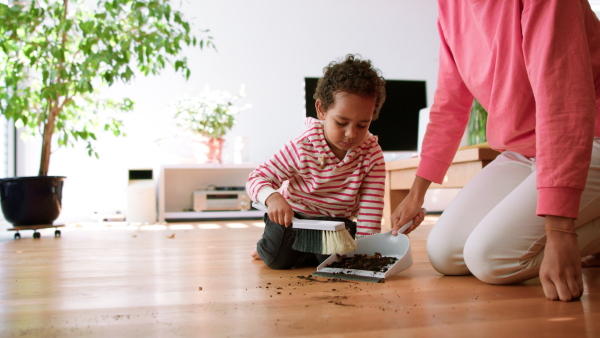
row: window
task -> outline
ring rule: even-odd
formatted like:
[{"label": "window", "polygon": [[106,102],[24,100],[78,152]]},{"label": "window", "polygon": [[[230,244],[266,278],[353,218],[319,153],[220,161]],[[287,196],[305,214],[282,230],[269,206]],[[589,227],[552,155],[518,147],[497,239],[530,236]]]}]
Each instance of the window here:
[{"label": "window", "polygon": [[15,176],[14,169],[15,157],[14,148],[14,133],[12,123],[9,123],[4,116],[0,116],[0,178]]}]

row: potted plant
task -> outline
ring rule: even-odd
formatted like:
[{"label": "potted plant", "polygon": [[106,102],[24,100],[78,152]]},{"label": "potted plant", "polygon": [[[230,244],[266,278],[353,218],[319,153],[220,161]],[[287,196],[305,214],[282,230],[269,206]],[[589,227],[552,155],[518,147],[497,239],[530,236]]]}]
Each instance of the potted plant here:
[{"label": "potted plant", "polygon": [[77,141],[86,144],[88,156],[99,157],[94,148],[97,133],[104,131],[119,136],[124,136],[122,121],[112,114],[133,110],[133,103],[130,99],[114,100],[101,99],[98,94],[100,88],[120,82],[128,83],[138,72],[143,75],[158,74],[169,65],[188,78],[190,73],[185,57],[180,54],[185,46],[195,47],[213,46],[211,36],[201,39],[196,38],[181,12],[172,8],[169,0],[96,0],[96,8],[85,7],[91,1],[73,0],[26,0],[0,4],[0,113],[28,133],[42,136],[42,145],[39,171],[36,177],[3,178],[0,183],[0,195],[5,218],[14,225],[51,224],[57,217],[61,207],[62,176],[48,176],[52,146],[73,146]]},{"label": "potted plant", "polygon": [[476,145],[481,144],[487,141],[486,133],[487,115],[486,111],[476,99],[474,99],[473,102],[467,127],[467,139],[468,145]]},{"label": "potted plant", "polygon": [[251,104],[246,104],[239,106],[234,103],[241,98],[245,97],[245,88],[243,84],[237,96],[226,91],[218,90],[212,90],[207,86],[205,90],[194,96],[189,95],[174,102],[174,114],[177,126],[191,131],[199,137],[200,149],[200,161],[210,163],[222,163],[222,152],[225,134],[234,126],[236,115],[241,111],[250,108]]}]

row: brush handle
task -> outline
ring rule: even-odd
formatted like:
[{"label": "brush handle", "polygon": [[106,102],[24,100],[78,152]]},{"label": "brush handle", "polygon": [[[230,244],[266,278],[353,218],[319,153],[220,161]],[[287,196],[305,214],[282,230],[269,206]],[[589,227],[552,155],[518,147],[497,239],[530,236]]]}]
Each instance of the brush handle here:
[{"label": "brush handle", "polygon": [[[340,221],[334,221],[316,220],[304,219],[292,218],[292,224],[295,229],[307,229],[312,230],[333,231],[337,231],[345,229],[345,223]],[[267,212],[267,208],[262,203],[256,202],[252,202],[252,206],[257,209],[261,211]]]},{"label": "brush handle", "polygon": [[340,221],[330,221],[320,220],[302,219],[292,218],[292,224],[293,228],[298,229],[320,230],[323,231],[337,231],[345,229],[345,223]]},{"label": "brush handle", "polygon": [[[413,220],[410,220],[409,222],[404,225],[398,230],[398,234],[402,234],[405,231],[413,224]],[[421,212],[427,213],[427,211],[424,207],[423,209],[422,207]]]}]

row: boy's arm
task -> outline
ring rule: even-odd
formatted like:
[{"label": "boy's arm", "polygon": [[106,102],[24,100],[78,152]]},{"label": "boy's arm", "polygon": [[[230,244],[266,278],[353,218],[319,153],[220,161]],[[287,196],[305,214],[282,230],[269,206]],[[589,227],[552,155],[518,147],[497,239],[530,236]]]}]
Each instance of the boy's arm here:
[{"label": "boy's arm", "polygon": [[298,166],[298,159],[294,145],[291,140],[283,146],[278,152],[274,154],[272,158],[259,166],[250,174],[246,184],[246,189],[251,199],[261,203],[267,205],[266,201],[271,194],[277,192],[284,182],[292,177],[297,170]]},{"label": "boy's arm", "polygon": [[379,152],[374,155],[375,159],[371,169],[364,178],[361,186],[358,215],[357,216],[357,230],[356,237],[359,238],[381,232],[381,221],[383,213],[385,184],[385,163],[380,149]]}]

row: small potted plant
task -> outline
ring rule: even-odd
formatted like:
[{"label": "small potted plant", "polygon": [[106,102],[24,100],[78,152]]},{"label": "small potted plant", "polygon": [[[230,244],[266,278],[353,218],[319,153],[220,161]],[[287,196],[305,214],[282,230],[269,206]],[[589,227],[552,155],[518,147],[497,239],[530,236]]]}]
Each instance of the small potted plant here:
[{"label": "small potted plant", "polygon": [[470,118],[467,127],[468,145],[476,145],[484,143],[487,141],[486,133],[487,115],[486,111],[476,99],[474,98],[470,114]]},{"label": "small potted plant", "polygon": [[236,119],[236,115],[241,111],[250,108],[251,104],[246,104],[239,106],[234,103],[245,96],[245,87],[242,85],[238,94],[234,95],[226,91],[218,90],[212,90],[207,86],[203,91],[196,95],[189,95],[174,102],[174,115],[177,126],[190,131],[199,137],[200,149],[199,161],[209,163],[222,163],[222,152],[225,134],[234,126]]},{"label": "small potted plant", "polygon": [[[186,46],[212,46],[211,36],[201,41],[193,35],[190,25],[184,18],[183,13],[172,8],[170,0],[98,0],[94,1],[72,0],[25,0],[0,3],[0,113],[28,133],[42,135],[41,159],[38,176],[6,178],[0,179],[0,193],[5,219],[16,226],[51,224],[57,218],[61,208],[61,194],[64,176],[48,176],[52,147],[71,146],[78,142],[86,143],[88,156],[98,157],[94,147],[97,133],[108,132],[118,136],[124,135],[121,120],[112,116],[112,112],[126,112],[132,110],[133,102],[126,98],[119,100],[103,100],[97,95],[100,87],[109,87],[118,82],[128,83],[137,75],[156,75],[169,65],[188,78],[191,73],[182,52]],[[95,8],[87,7],[94,2]]]}]

